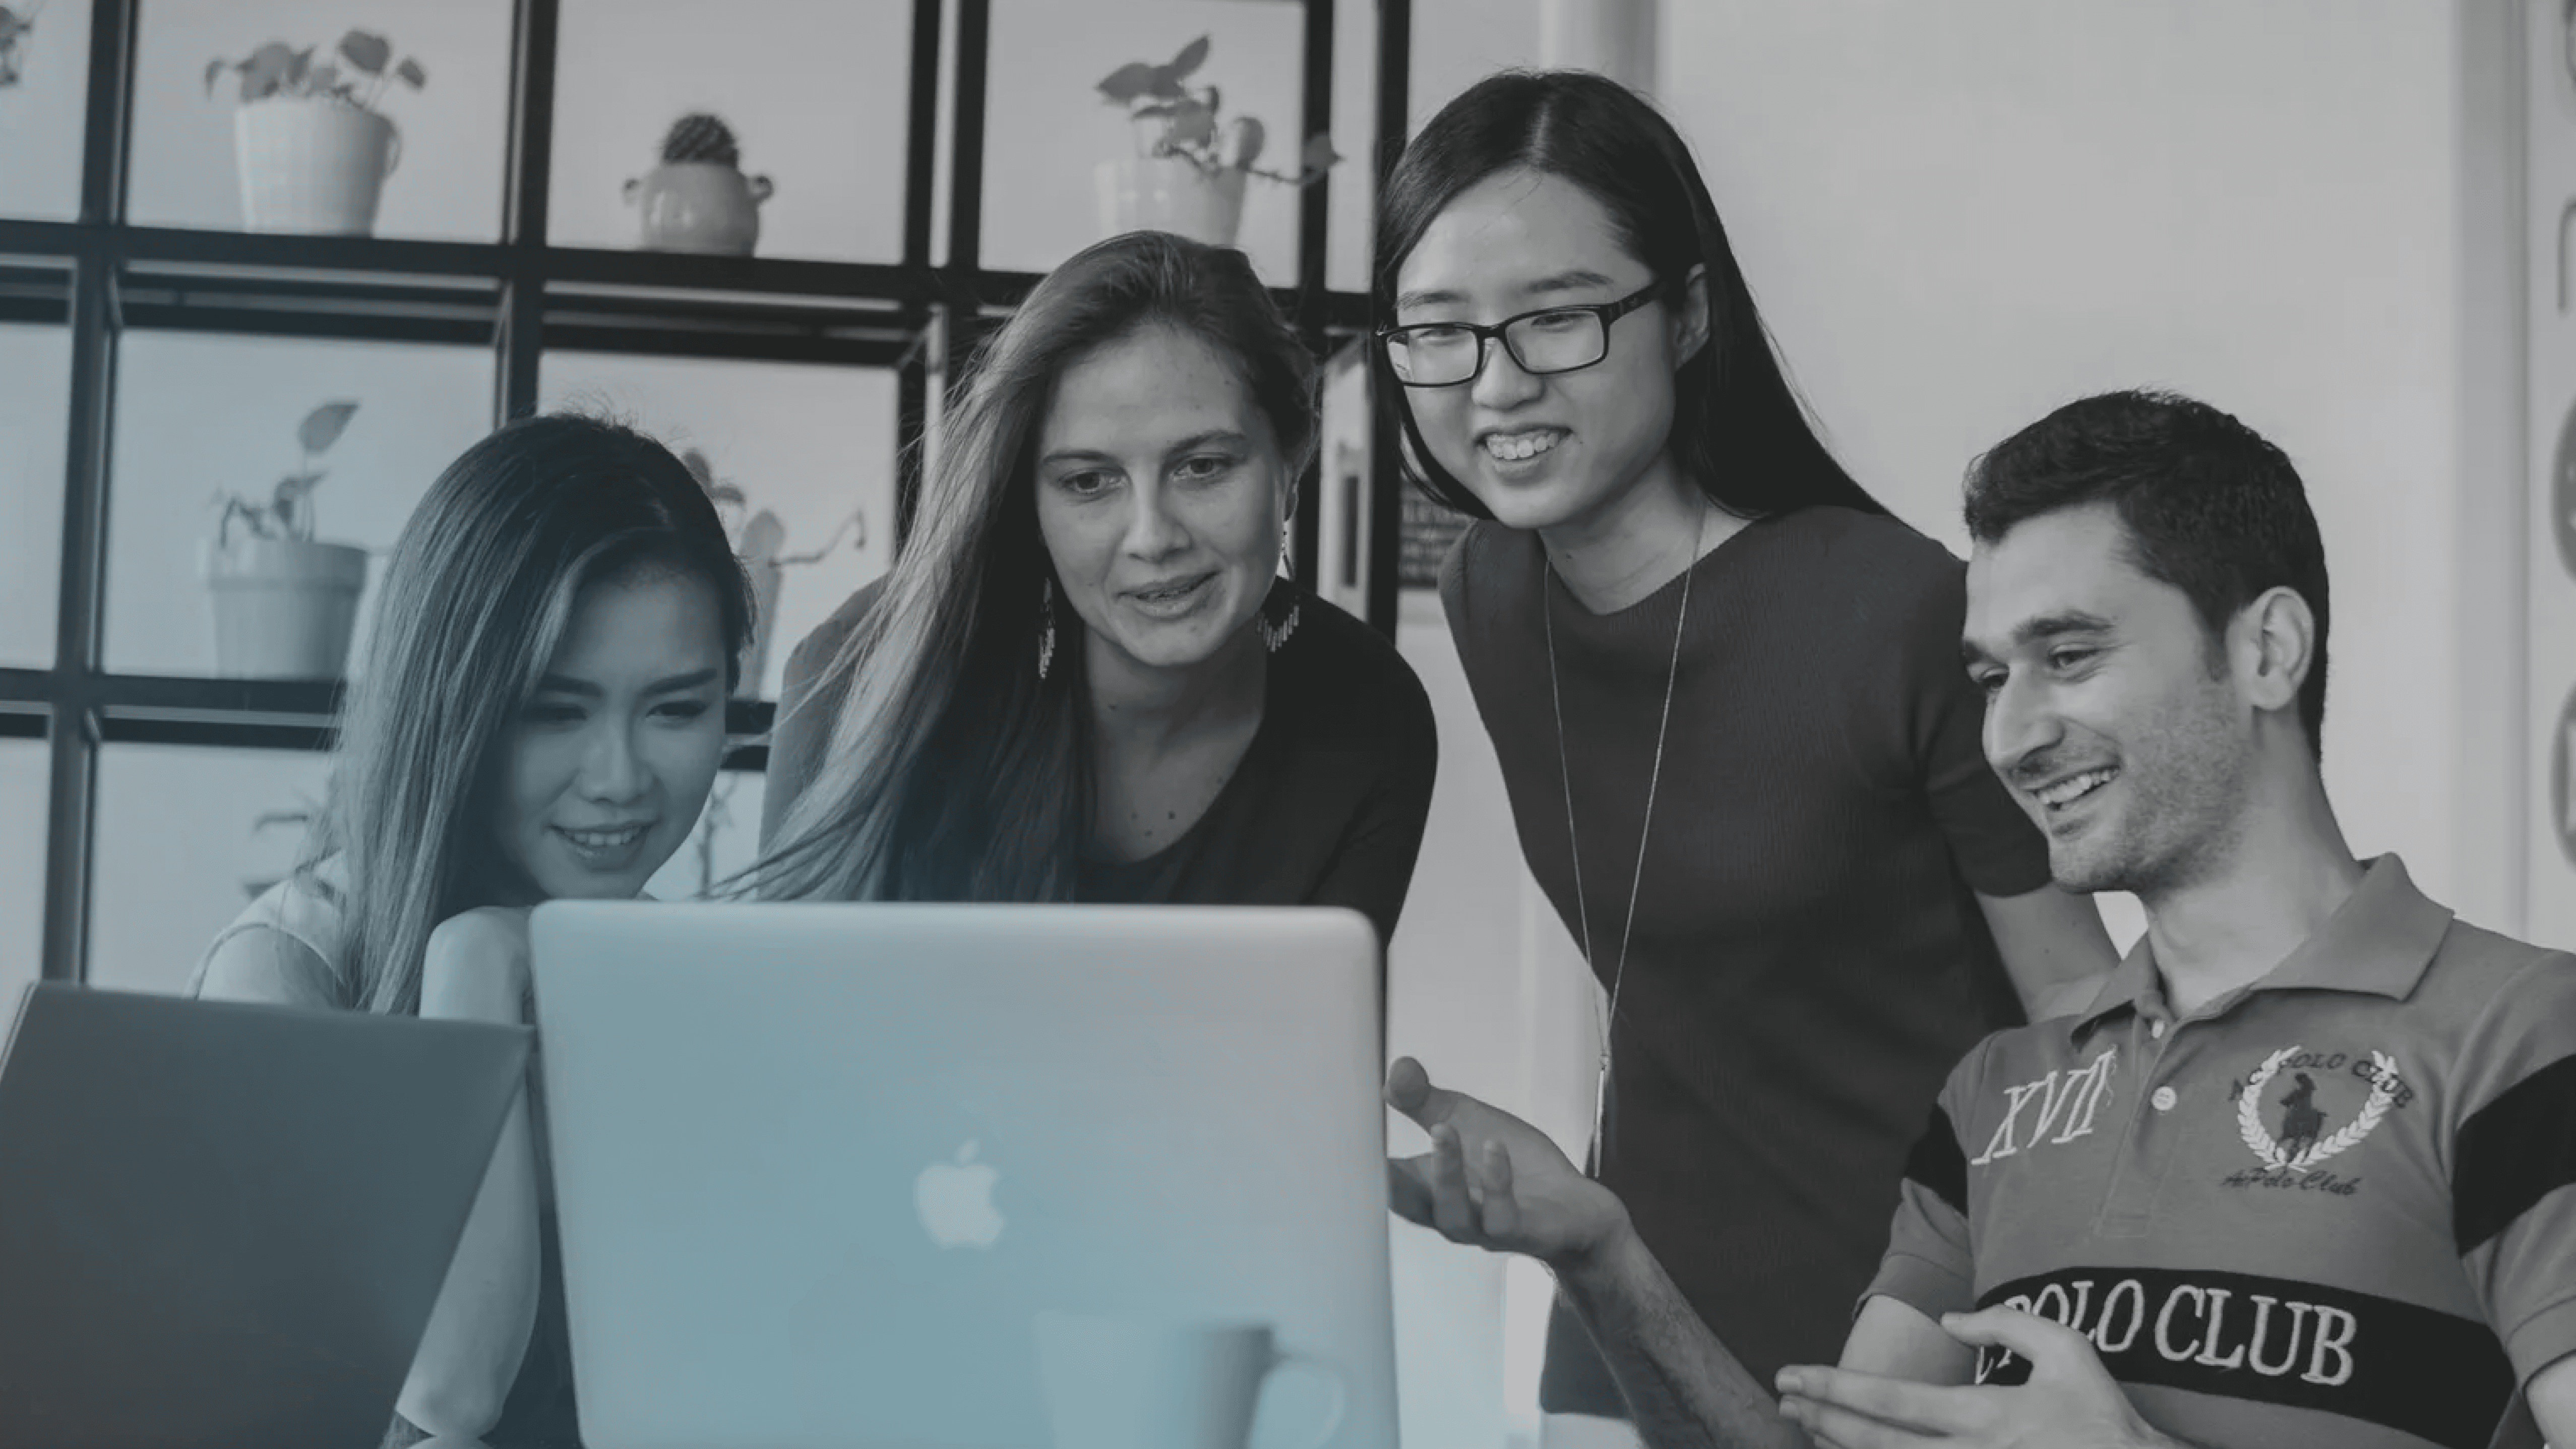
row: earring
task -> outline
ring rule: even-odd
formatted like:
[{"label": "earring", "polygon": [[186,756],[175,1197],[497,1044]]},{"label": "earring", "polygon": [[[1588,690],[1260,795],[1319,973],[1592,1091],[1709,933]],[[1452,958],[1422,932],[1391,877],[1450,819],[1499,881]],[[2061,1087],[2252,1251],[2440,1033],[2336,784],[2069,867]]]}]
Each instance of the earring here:
[{"label": "earring", "polygon": [[[1294,583],[1284,578],[1274,578],[1273,586],[1257,611],[1254,621],[1255,630],[1267,650],[1274,653],[1286,643],[1296,629],[1299,619],[1299,607]],[[1288,606],[1283,617],[1273,618],[1284,585],[1288,596]]]},{"label": "earring", "polygon": [[1055,624],[1052,606],[1052,592],[1051,579],[1042,578],[1037,671],[1040,680],[1045,681],[1050,668],[1055,645]]}]

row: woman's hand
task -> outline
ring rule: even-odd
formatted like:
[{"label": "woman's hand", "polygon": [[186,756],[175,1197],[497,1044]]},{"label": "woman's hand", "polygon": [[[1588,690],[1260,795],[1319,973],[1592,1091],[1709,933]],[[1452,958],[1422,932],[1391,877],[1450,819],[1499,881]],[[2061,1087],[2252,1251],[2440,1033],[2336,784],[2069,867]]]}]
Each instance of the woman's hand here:
[{"label": "woman's hand", "polygon": [[1395,1211],[1412,1222],[1434,1228],[1453,1241],[1533,1257],[1560,1269],[1576,1265],[1613,1240],[1628,1225],[1625,1209],[1614,1194],[1579,1171],[1544,1133],[1522,1120],[1464,1094],[1434,1087],[1418,1062],[1408,1056],[1390,1067],[1386,1101],[1432,1134],[1431,1154],[1389,1162],[1391,1198]]},{"label": "woman's hand", "polygon": [[532,992],[527,908],[484,907],[467,910],[441,923],[431,934],[423,966],[421,1015],[517,1024],[526,1021]]}]

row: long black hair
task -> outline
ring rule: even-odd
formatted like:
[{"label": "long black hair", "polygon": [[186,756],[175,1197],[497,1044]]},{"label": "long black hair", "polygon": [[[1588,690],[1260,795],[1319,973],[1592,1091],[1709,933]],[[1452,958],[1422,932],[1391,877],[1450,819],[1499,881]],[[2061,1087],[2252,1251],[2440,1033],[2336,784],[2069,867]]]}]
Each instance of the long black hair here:
[{"label": "long black hair", "polygon": [[349,880],[349,1003],[376,1013],[416,1012],[426,944],[437,923],[469,907],[494,904],[528,887],[480,829],[509,733],[570,627],[583,588],[646,569],[704,580],[714,592],[727,659],[728,695],[753,629],[753,593],[714,504],[684,465],[657,441],[612,420],[547,414],[513,422],[471,446],[441,473],[406,523],[394,548],[370,631],[366,671],[350,688],[329,802],[301,865],[309,881],[327,856],[343,856]]},{"label": "long black hair", "polygon": [[[1430,225],[1462,192],[1499,173],[1521,169],[1555,176],[1581,188],[1605,208],[1622,245],[1676,291],[1694,268],[1705,266],[1712,342],[1678,370],[1670,451],[1677,465],[1725,511],[1755,519],[1815,504],[1836,504],[1880,515],[1889,511],[1848,474],[1822,442],[1778,360],[1703,179],[1679,133],[1652,105],[1622,85],[1589,71],[1507,71],[1482,80],[1448,103],[1408,145],[1389,179],[1379,204],[1373,284],[1378,315],[1392,319],[1399,271]],[[1441,504],[1480,519],[1493,515],[1430,455],[1382,348],[1373,348],[1382,404],[1393,408],[1405,447],[1399,465],[1413,482]]]}]

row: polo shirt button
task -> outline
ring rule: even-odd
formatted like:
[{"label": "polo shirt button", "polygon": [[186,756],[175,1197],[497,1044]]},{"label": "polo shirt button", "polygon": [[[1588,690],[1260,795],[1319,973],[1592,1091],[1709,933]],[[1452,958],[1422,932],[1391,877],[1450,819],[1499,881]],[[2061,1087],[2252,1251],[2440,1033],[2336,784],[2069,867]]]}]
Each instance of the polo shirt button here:
[{"label": "polo shirt button", "polygon": [[2160,1039],[2165,1035],[2166,1027],[2164,1022],[2159,1020],[2151,1023],[2150,1032],[2151,1038]]},{"label": "polo shirt button", "polygon": [[2178,1099],[2176,1092],[2169,1086],[2159,1086],[2151,1096],[2151,1104],[2159,1112],[2169,1111],[2175,1106]]}]

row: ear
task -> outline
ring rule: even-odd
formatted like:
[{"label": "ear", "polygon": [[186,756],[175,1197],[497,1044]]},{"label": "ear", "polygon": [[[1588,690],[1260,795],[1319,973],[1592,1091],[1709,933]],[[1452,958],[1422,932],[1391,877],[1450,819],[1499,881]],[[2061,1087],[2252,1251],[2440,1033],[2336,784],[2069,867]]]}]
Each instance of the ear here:
[{"label": "ear", "polygon": [[2262,594],[2240,614],[2237,625],[2240,645],[2235,651],[2239,683],[2251,703],[2266,712],[2294,711],[2305,679],[2314,664],[2315,618],[2306,601],[2293,589],[2278,586]]},{"label": "ear", "polygon": [[1706,266],[1694,266],[1685,279],[1682,299],[1676,308],[1673,324],[1675,367],[1691,362],[1710,342],[1710,318]]}]

